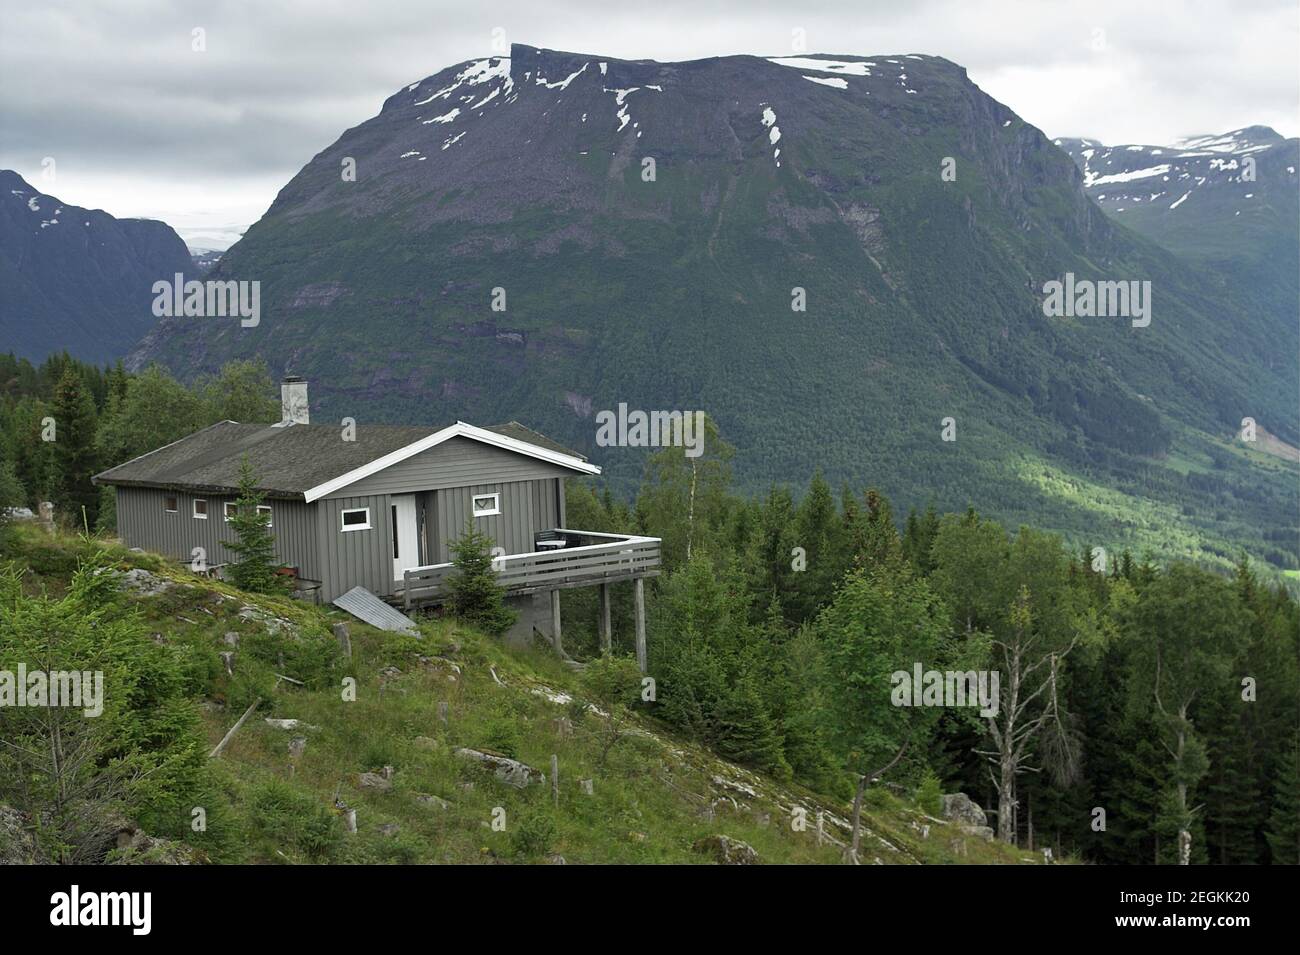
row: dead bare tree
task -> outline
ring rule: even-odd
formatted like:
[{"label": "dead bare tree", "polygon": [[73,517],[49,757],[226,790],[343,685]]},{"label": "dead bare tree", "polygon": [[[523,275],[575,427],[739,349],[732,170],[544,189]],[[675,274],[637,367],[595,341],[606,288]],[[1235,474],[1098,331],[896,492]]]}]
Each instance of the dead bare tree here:
[{"label": "dead bare tree", "polygon": [[[1072,764],[1073,758],[1069,739],[1061,713],[1058,692],[1059,666],[1077,644],[1077,635],[1063,648],[1054,647],[1033,625],[1028,590],[1022,587],[1011,610],[1011,635],[1005,640],[994,639],[991,644],[1001,652],[1001,691],[996,714],[985,717],[987,729],[995,747],[992,751],[977,750],[978,754],[987,758],[997,771],[990,770],[990,777],[998,796],[998,839],[1013,844],[1016,840],[1015,814],[1017,776],[1025,772],[1039,772],[1039,767],[1024,765],[1032,743],[1046,727],[1052,726],[1063,759]],[[1045,695],[1045,700],[1034,710],[1034,704]]]},{"label": "dead bare tree", "polygon": [[1162,739],[1161,744],[1174,760],[1176,783],[1175,787],[1179,829],[1177,840],[1178,865],[1190,865],[1192,836],[1190,830],[1191,822],[1203,806],[1189,807],[1187,777],[1185,766],[1188,760],[1189,741],[1193,726],[1188,712],[1197,693],[1193,690],[1179,700],[1172,714],[1166,707],[1161,697],[1162,648],[1158,643],[1155,649],[1155,670],[1154,699],[1158,712],[1171,728],[1174,739],[1173,745]]}]

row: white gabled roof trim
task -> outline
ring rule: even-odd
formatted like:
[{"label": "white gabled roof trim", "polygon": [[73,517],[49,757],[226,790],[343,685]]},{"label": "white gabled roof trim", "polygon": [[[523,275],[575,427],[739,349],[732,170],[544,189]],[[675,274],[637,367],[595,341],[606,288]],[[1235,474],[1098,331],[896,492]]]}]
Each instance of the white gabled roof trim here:
[{"label": "white gabled roof trim", "polygon": [[306,491],[304,495],[306,502],[312,502],[456,437],[464,437],[584,473],[596,475],[601,473],[599,467],[574,456],[554,451],[459,421],[452,425]]}]

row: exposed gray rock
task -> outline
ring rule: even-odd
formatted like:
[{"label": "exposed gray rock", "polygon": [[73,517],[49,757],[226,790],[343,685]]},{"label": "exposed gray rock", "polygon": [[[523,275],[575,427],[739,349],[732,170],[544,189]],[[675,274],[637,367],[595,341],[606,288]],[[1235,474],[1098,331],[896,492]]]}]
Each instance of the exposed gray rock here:
[{"label": "exposed gray rock", "polygon": [[760,863],[760,859],[753,847],[742,841],[724,835],[718,834],[701,838],[692,845],[692,851],[709,856],[718,864],[731,865],[751,865]]},{"label": "exposed gray rock", "polygon": [[243,605],[236,615],[240,618],[247,621],[261,624],[271,636],[278,635],[284,633],[290,636],[296,635],[296,627],[292,622],[275,616],[250,605]]},{"label": "exposed gray rock", "polygon": [[25,825],[21,815],[16,809],[0,803],[0,865],[25,864],[34,864],[36,860],[36,848],[34,840]]},{"label": "exposed gray rock", "polygon": [[304,730],[314,730],[318,728],[297,719],[287,719],[265,718],[265,723],[276,729],[287,730],[303,729]]},{"label": "exposed gray rock", "polygon": [[118,575],[119,584],[123,589],[127,589],[143,596],[157,596],[170,590],[175,586],[173,582],[154,574],[143,568],[133,568]]},{"label": "exposed gray rock", "polygon": [[391,791],[393,785],[391,779],[379,774],[368,772],[360,773],[359,780],[359,785],[363,788],[372,789],[383,792]]},{"label": "exposed gray rock", "polygon": [[546,783],[546,777],[543,773],[517,760],[468,748],[456,749],[456,754],[463,758],[477,761],[492,770],[498,780],[519,789],[525,788],[532,783]]},{"label": "exposed gray rock", "polygon": [[445,811],[451,809],[451,803],[446,800],[434,795],[428,794],[419,794],[415,797],[417,802],[437,808]]},{"label": "exposed gray rock", "polygon": [[981,807],[963,793],[942,794],[942,815],[944,819],[968,826],[987,827],[987,818]]},{"label": "exposed gray rock", "polygon": [[196,863],[194,850],[183,844],[166,838],[154,837],[131,825],[119,831],[116,838],[116,850],[111,853],[106,861],[112,864],[190,865]]}]

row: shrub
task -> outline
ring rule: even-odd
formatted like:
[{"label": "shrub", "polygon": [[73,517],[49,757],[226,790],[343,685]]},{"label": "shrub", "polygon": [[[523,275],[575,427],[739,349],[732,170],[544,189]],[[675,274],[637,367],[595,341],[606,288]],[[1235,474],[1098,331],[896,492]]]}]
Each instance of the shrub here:
[{"label": "shrub", "polygon": [[918,808],[930,815],[937,817],[942,815],[942,787],[939,778],[931,771],[927,770],[917,787],[915,794],[915,798]]},{"label": "shrub", "polygon": [[297,848],[314,861],[328,861],[337,854],[342,841],[342,831],[334,814],[327,807],[300,793],[287,783],[275,778],[257,786],[252,793],[253,822],[259,833],[272,840],[289,844]]},{"label": "shrub", "polygon": [[582,691],[600,712],[599,716],[600,730],[597,737],[601,746],[597,764],[603,769],[611,749],[625,736],[627,711],[638,701],[642,675],[635,661],[606,654],[589,663],[581,678]]},{"label": "shrub", "polygon": [[73,707],[0,707],[0,737],[7,745],[0,748],[0,801],[42,822],[39,835],[41,853],[47,860],[68,863],[102,862],[123,817],[149,823],[179,816],[166,808],[197,806],[209,783],[206,749],[197,709],[185,695],[186,677],[173,651],[154,642],[114,586],[102,563],[88,562],[77,569],[65,596],[57,599],[44,592],[29,597],[23,593],[14,570],[0,575],[0,670],[15,671],[21,662],[33,671],[90,671],[95,677],[98,712],[92,719]]},{"label": "shrub", "polygon": [[539,856],[549,851],[556,834],[556,826],[550,815],[544,812],[523,813],[512,831],[510,839],[512,852],[517,856],[528,858]]},{"label": "shrub", "polygon": [[450,609],[458,617],[494,635],[503,634],[515,621],[517,614],[504,605],[504,589],[497,584],[490,551],[492,540],[476,530],[471,521],[467,525],[465,535],[451,544],[456,572],[449,581],[451,594]]},{"label": "shrub", "polygon": [[517,758],[520,745],[520,731],[515,720],[506,716],[496,716],[488,724],[485,731],[485,745],[493,752],[512,758]]}]

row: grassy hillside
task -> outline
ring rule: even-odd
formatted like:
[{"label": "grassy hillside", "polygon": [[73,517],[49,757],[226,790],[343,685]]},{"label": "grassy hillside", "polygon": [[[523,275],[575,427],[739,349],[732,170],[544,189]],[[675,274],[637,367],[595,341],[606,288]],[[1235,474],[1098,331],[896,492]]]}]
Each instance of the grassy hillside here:
[{"label": "grassy hillside", "polygon": [[[107,562],[120,590],[110,599],[184,675],[189,706],[200,713],[204,752],[215,745],[255,698],[263,702],[220,754],[203,766],[205,831],[193,832],[194,806],[177,804],[152,809],[143,825],[151,835],[183,841],[197,861],[264,863],[354,862],[435,863],[548,862],[586,863],[707,862],[710,856],[692,846],[719,834],[751,845],[762,862],[837,863],[846,834],[848,806],[730,764],[666,730],[649,711],[633,714],[602,766],[605,721],[582,702],[581,677],[543,648],[516,652],[451,620],[421,619],[419,639],[380,632],[338,612],[279,598],[254,597],[188,573],[154,556],[24,527],[12,529],[0,560],[22,568],[22,590],[29,596],[62,597],[79,563]],[[885,863],[1040,862],[1033,854],[974,836],[935,818],[898,793],[877,786],[867,805],[864,860]],[[547,781],[515,790],[455,751],[461,746],[513,756],[547,774]],[[350,624],[352,658],[343,657],[329,627],[340,620]],[[559,765],[559,804],[553,803],[549,763],[554,753]],[[356,811],[357,833],[346,833],[338,803]],[[792,825],[796,806],[807,810],[806,830]],[[818,845],[815,819],[824,811],[826,841]],[[306,724],[284,730],[266,722],[269,718]],[[355,701],[344,701],[346,679],[355,679]],[[289,754],[294,739],[306,739],[301,754]]]}]

